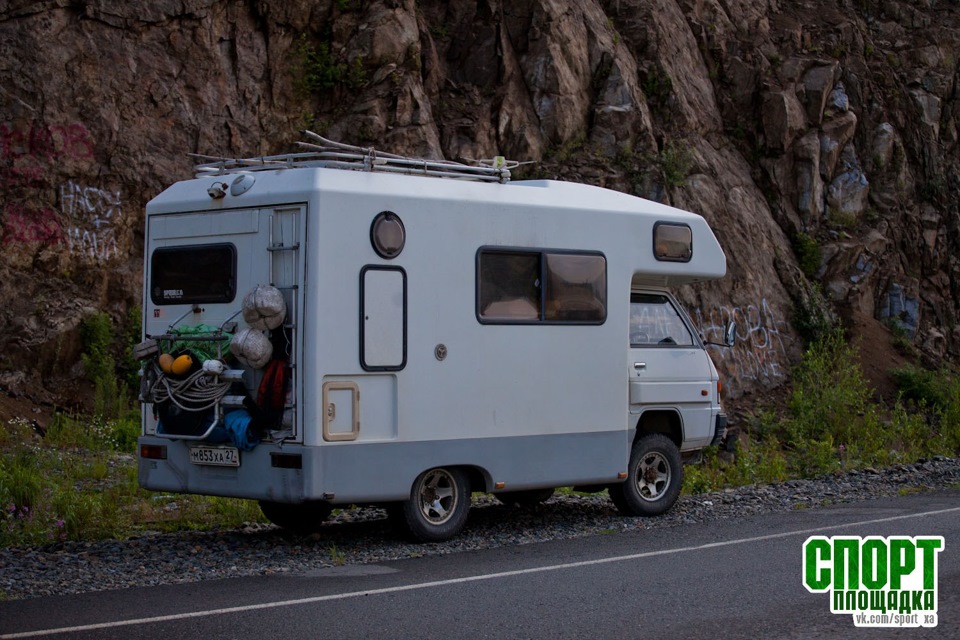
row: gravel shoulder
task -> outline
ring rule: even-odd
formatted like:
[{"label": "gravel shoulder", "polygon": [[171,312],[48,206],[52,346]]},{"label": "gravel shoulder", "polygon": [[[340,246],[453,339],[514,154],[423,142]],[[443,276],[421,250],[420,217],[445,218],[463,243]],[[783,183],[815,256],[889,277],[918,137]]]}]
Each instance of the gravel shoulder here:
[{"label": "gravel shoulder", "polygon": [[336,565],[369,563],[617,532],[659,528],[860,501],[920,491],[960,487],[960,459],[940,458],[881,470],[865,470],[769,485],[755,485],[681,498],[669,513],[656,518],[626,518],[617,513],[605,494],[589,495],[557,494],[546,503],[534,508],[505,507],[488,495],[476,495],[467,526],[458,538],[444,543],[416,544],[406,542],[378,508],[355,508],[342,511],[324,524],[320,533],[302,537],[269,525],[253,524],[229,530],[167,534],[147,534],[125,540],[54,544],[35,548],[0,549],[0,598],[19,599],[234,577],[275,574],[298,574]]}]

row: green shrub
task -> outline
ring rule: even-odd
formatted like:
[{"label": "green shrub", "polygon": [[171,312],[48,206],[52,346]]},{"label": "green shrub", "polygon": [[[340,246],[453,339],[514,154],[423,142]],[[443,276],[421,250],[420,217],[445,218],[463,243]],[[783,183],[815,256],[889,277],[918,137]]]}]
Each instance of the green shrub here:
[{"label": "green shrub", "polygon": [[684,185],[694,166],[694,158],[688,148],[681,142],[668,142],[664,147],[659,156],[658,163],[662,171],[667,186],[672,188],[679,187]]},{"label": "green shrub", "polygon": [[935,448],[931,453],[941,453],[945,455],[957,455],[960,451],[960,379],[949,369],[927,370],[916,367],[904,367],[890,372],[896,382],[902,398],[921,414],[930,414],[929,419],[932,423],[930,446]]},{"label": "green shrub", "polygon": [[815,283],[806,289],[797,293],[794,299],[794,311],[792,321],[794,327],[806,343],[810,344],[818,342],[835,330],[835,320],[829,309],[828,303],[821,290],[819,283]]},{"label": "green shrub", "polygon": [[741,484],[767,483],[782,482],[790,477],[787,458],[780,442],[777,438],[772,437],[763,440],[749,441],[737,453],[735,462],[737,477]]},{"label": "green shrub", "polygon": [[684,473],[683,492],[693,494],[750,484],[780,482],[789,479],[788,460],[780,443],[775,437],[763,440],[748,441],[736,454],[732,460],[720,456],[717,447],[709,447],[703,450],[701,463],[685,467]]},{"label": "green shrub", "polygon": [[912,402],[934,408],[943,409],[949,404],[952,391],[952,387],[956,387],[956,381],[947,370],[932,371],[913,366],[895,369],[890,372],[903,399]]},{"label": "green shrub", "polygon": [[859,367],[856,350],[845,342],[842,331],[834,330],[823,337],[806,351],[801,362],[795,369],[793,375],[794,386],[787,404],[790,417],[787,424],[789,439],[798,440],[823,440],[829,436],[838,444],[849,444],[858,438],[871,395],[871,391]]},{"label": "green shrub", "polygon": [[826,435],[820,439],[797,437],[790,440],[788,444],[789,448],[789,463],[794,475],[807,478],[834,472],[840,469],[841,456],[839,448],[835,447],[832,437]]},{"label": "green shrub", "polygon": [[809,278],[814,278],[820,268],[822,257],[822,252],[819,244],[815,238],[803,232],[799,232],[794,236],[792,244],[799,265],[802,272]]},{"label": "green shrub", "polygon": [[305,91],[322,93],[337,88],[357,89],[367,82],[363,56],[358,56],[348,62],[340,59],[332,53],[328,42],[321,42],[315,45],[303,34],[299,40],[295,50],[299,68],[299,83]]},{"label": "green shrub", "polygon": [[104,419],[116,418],[123,413],[131,403],[128,385],[118,380],[116,362],[112,354],[115,339],[113,325],[109,315],[102,312],[98,312],[85,319],[81,325],[81,336],[83,343],[81,358],[87,378],[94,383],[94,416]]},{"label": "green shrub", "polygon": [[673,91],[673,86],[672,79],[666,71],[659,67],[646,72],[641,72],[641,88],[651,106],[665,106]]}]

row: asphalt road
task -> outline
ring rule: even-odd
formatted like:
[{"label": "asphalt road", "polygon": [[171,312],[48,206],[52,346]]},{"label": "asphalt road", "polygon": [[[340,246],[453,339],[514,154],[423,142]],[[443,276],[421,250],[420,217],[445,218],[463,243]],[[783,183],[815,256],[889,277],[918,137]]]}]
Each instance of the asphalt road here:
[{"label": "asphalt road", "polygon": [[[960,490],[951,490],[868,502],[640,532],[621,533],[368,565],[336,567],[308,574],[226,580],[0,603],[0,638],[53,637],[69,639],[312,638],[724,638],[960,638]],[[831,614],[829,594],[809,594],[802,584],[802,543],[811,535],[941,535],[946,543],[938,558],[939,625],[934,628],[856,629],[850,616]]]}]

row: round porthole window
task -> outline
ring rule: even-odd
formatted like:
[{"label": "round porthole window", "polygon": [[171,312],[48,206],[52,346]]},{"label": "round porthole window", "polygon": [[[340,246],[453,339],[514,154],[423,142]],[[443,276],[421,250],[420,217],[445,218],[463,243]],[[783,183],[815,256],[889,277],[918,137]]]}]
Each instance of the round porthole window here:
[{"label": "round porthole window", "polygon": [[385,211],[380,213],[374,218],[371,229],[371,241],[376,254],[385,259],[392,259],[399,255],[403,249],[405,242],[405,231],[402,221],[394,212]]}]

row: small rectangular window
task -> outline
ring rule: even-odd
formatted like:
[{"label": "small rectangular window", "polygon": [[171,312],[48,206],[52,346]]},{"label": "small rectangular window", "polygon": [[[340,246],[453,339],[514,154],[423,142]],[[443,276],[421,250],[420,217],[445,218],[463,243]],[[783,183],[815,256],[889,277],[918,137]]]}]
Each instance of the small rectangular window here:
[{"label": "small rectangular window", "polygon": [[606,262],[603,254],[588,252],[482,249],[478,252],[477,281],[477,315],[482,323],[539,323],[603,324],[606,317]]},{"label": "small rectangular window", "polygon": [[688,262],[692,257],[692,232],[689,226],[682,224],[659,222],[654,225],[654,252],[656,260],[663,261]]},{"label": "small rectangular window", "polygon": [[213,244],[157,248],[151,255],[150,299],[157,305],[212,303],[230,303],[236,298],[236,250],[233,244]]}]

